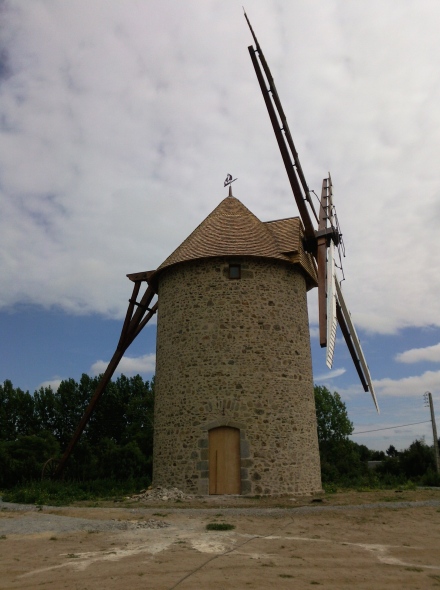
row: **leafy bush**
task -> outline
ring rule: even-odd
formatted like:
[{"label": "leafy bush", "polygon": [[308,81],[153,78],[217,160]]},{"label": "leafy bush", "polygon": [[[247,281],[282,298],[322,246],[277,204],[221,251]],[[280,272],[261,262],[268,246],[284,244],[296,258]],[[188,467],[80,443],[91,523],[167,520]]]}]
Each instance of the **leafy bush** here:
[{"label": "leafy bush", "polygon": [[210,523],[206,525],[206,530],[224,531],[229,530],[233,530],[236,526],[231,524],[225,523]]}]

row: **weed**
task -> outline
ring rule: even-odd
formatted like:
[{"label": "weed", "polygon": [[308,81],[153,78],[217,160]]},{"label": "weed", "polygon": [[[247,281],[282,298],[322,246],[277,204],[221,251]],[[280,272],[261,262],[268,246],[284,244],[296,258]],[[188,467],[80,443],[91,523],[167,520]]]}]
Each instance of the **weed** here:
[{"label": "weed", "polygon": [[167,517],[168,515],[167,513],[163,513],[157,512],[158,513],[153,513],[153,516],[163,517]]},{"label": "weed", "polygon": [[413,567],[406,567],[405,570],[409,571],[422,572],[425,570],[423,568]]},{"label": "weed", "polygon": [[226,523],[210,523],[206,525],[206,530],[211,530],[222,531],[231,530],[235,528],[235,525],[230,524]]},{"label": "weed", "polygon": [[51,536],[49,540],[53,541],[57,541],[59,539],[55,536]]},{"label": "weed", "polygon": [[79,558],[79,555],[71,553],[70,553],[66,555],[68,556],[66,557],[71,558]]},{"label": "weed", "polygon": [[6,535],[2,534],[4,535],[0,535],[0,539],[3,540],[7,538]]},{"label": "weed", "polygon": [[289,574],[278,574],[279,577],[284,578],[294,578],[294,576]]}]

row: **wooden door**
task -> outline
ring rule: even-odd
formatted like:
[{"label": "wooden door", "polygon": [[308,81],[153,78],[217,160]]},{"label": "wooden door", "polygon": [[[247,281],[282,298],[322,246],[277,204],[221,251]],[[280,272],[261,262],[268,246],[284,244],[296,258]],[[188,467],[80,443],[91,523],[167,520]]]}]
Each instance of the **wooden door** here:
[{"label": "wooden door", "polygon": [[241,494],[240,464],[240,433],[239,429],[230,427],[218,427],[209,431],[209,494]]}]

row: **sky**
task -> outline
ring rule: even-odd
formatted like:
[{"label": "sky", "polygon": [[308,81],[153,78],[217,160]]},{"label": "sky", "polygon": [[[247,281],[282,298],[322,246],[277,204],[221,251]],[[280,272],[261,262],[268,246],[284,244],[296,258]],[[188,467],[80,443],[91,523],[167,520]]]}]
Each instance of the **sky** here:
[{"label": "sky", "polygon": [[[103,0],[0,0],[0,383],[9,378],[14,386],[32,392],[44,385],[57,386],[61,379],[100,374],[115,351],[132,286],[125,274],[155,269],[228,194],[222,183],[229,172],[235,176],[234,195],[264,222],[298,214],[247,49],[253,41],[243,16],[242,1]],[[337,213],[345,245],[343,290],[367,358],[381,411],[379,416],[369,394],[363,392],[339,332],[332,371],[327,369],[317,338],[317,290],[309,293],[309,314],[315,383],[340,393],[355,429],[353,440],[375,449],[404,448],[420,437],[433,444],[429,412],[423,402],[424,391],[431,391],[437,415],[440,411],[440,266],[436,250],[440,221],[440,5],[437,0],[295,0],[256,0],[245,7],[275,80],[309,187],[320,194],[322,179],[331,171]],[[156,327],[153,320],[130,347],[118,370],[150,379],[154,373]]]}]

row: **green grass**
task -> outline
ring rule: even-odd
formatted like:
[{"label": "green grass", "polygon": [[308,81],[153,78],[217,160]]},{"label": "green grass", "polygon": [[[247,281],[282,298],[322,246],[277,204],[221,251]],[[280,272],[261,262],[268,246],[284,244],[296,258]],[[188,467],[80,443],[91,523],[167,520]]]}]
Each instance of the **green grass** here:
[{"label": "green grass", "polygon": [[234,525],[226,523],[210,523],[206,525],[206,530],[225,531],[229,530],[233,530],[235,527]]},{"label": "green grass", "polygon": [[16,503],[33,504],[40,506],[47,505],[59,506],[68,505],[74,502],[83,501],[93,501],[114,500],[134,493],[145,486],[145,480],[140,481],[136,480],[119,481],[111,480],[97,480],[85,482],[65,481],[55,481],[46,480],[42,481],[34,481],[15,486],[14,488],[2,492],[2,497],[3,501]]}]

